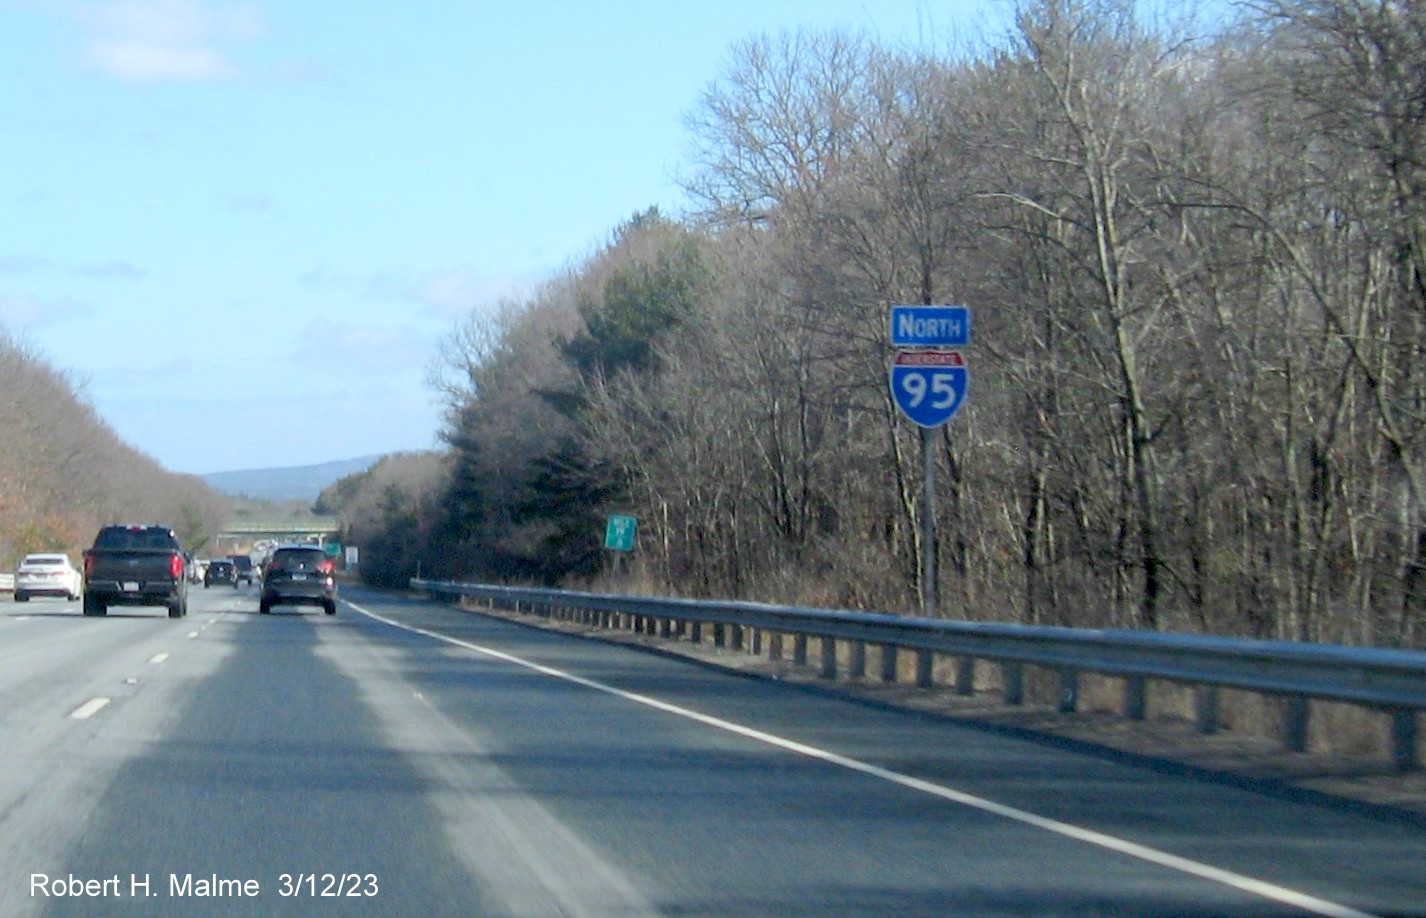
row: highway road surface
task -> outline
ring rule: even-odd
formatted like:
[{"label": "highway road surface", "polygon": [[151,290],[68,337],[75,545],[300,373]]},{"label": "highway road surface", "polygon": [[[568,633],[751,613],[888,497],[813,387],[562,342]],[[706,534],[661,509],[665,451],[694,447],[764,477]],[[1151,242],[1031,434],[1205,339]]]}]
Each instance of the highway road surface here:
[{"label": "highway road surface", "polygon": [[1418,822],[1219,782],[716,670],[681,659],[520,626],[393,594],[346,588],[336,617],[307,606],[259,616],[255,588],[193,588],[189,617],[170,621],[159,609],[117,609],[106,618],[83,618],[76,602],[0,600],[0,915],[601,915],[1426,915],[1426,829]]}]

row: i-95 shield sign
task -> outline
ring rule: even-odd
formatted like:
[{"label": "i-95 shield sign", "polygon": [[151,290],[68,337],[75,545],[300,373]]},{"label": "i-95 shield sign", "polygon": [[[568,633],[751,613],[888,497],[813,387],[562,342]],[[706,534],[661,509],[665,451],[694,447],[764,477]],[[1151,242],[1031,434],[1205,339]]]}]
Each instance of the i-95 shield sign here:
[{"label": "i-95 shield sign", "polygon": [[938,427],[951,418],[965,401],[968,385],[968,372],[962,355],[956,351],[903,351],[896,353],[890,368],[890,386],[894,401],[903,414],[916,425],[926,428]]}]

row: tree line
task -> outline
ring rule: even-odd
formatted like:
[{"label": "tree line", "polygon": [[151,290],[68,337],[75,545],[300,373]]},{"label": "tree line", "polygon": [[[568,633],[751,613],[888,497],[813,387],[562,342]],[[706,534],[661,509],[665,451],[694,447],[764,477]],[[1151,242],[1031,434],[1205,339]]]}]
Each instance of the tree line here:
[{"label": "tree line", "polygon": [[920,436],[896,411],[887,384],[891,304],[963,303],[975,314],[967,407],[936,436],[936,542],[942,615],[1035,623],[1168,629],[1306,640],[1426,647],[1426,5],[1406,0],[1252,0],[1209,29],[1155,19],[1129,0],[1023,0],[1008,34],[968,51],[905,49],[847,32],[792,32],[741,41],[686,119],[692,154],[681,183],[696,206],[676,219],[651,208],[616,228],[605,246],[527,295],[476,310],[446,338],[430,376],[446,407],[441,454],[395,458],[343,485],[356,539],[386,538],[373,576],[397,583],[414,574],[579,584],[609,571],[600,540],[608,512],[634,513],[641,523],[634,571],[655,590],[911,612],[918,592]]},{"label": "tree line", "polygon": [[0,327],[0,458],[0,570],[13,570],[27,553],[65,551],[76,564],[102,524],[113,522],[160,522],[173,526],[186,550],[200,551],[208,547],[228,516],[228,500],[196,477],[168,472],[150,457],[125,444],[89,404],[73,381],[9,332]]}]

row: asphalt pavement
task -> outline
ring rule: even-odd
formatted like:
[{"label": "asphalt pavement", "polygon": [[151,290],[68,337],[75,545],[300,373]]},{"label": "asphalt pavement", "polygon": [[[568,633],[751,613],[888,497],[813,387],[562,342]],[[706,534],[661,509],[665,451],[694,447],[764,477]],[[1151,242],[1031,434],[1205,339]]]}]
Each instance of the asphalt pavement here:
[{"label": "asphalt pavement", "polygon": [[158,608],[85,619],[75,603],[39,600],[0,607],[0,915],[834,915],[1133,915],[1426,914],[1426,833],[1414,825],[1139,766],[1120,758],[865,704],[624,647],[553,633],[393,594],[347,588],[336,617],[307,606],[258,615],[255,588],[192,590],[189,617],[170,621]]}]

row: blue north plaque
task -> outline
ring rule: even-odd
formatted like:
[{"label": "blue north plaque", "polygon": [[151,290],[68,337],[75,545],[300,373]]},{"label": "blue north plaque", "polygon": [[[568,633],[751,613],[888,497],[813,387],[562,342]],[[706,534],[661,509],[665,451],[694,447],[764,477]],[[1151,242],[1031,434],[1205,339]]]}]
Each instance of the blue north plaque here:
[{"label": "blue north plaque", "polygon": [[890,333],[892,347],[956,348],[969,345],[971,324],[969,308],[952,306],[891,306]]}]

